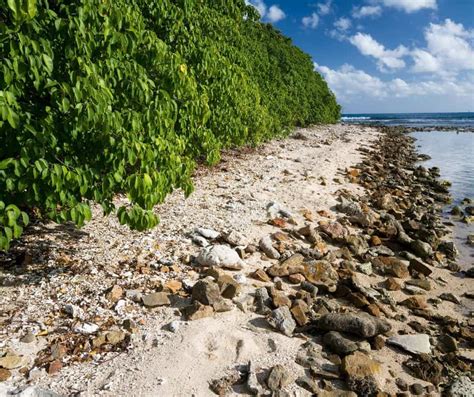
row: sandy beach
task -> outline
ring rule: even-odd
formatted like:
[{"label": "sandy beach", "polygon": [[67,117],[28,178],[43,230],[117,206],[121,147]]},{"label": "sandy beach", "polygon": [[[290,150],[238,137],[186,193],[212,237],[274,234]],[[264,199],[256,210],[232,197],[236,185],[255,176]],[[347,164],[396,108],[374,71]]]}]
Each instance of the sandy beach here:
[{"label": "sandy beach", "polygon": [[[0,298],[2,309],[0,339],[0,349],[21,358],[22,363],[11,370],[11,377],[0,385],[0,392],[28,385],[42,387],[65,396],[213,396],[209,383],[227,376],[232,377],[240,367],[252,366],[242,371],[260,379],[261,395],[270,395],[265,382],[270,370],[279,364],[285,369],[287,380],[274,396],[311,396],[311,387],[301,387],[303,377],[313,377],[324,396],[336,396],[339,388],[347,390],[342,375],[331,376],[330,368],[339,366],[319,334],[297,330],[290,336],[270,327],[266,315],[256,313],[254,307],[255,291],[264,285],[296,300],[302,279],[283,277],[257,281],[255,274],[290,258],[299,237],[291,233],[308,225],[316,227],[342,219],[343,215],[336,208],[341,191],[354,198],[367,193],[360,183],[353,183],[359,174],[353,171],[382,134],[377,128],[351,125],[334,125],[298,129],[288,138],[267,143],[258,148],[226,152],[218,165],[212,168],[200,167],[195,176],[195,192],[186,200],[181,192],[175,192],[156,209],[162,222],[156,229],[143,233],[133,232],[113,218],[100,216],[100,209],[95,208],[93,220],[80,230],[51,224],[35,226],[4,261],[22,265],[2,268]],[[449,316],[460,323],[467,320],[460,305],[437,297],[444,292],[453,292],[460,297],[472,288],[472,279],[462,278],[446,267],[432,267],[429,290],[415,287],[390,291],[393,307],[384,302],[378,315],[391,325],[386,337],[402,334],[425,333],[436,339],[440,331],[429,318],[421,318],[399,303],[413,296],[422,296],[424,301],[437,298],[435,311],[438,316]],[[224,273],[236,282],[239,292],[226,301],[227,307],[191,321],[179,311],[191,305],[193,285],[212,273],[195,261],[205,245],[235,246],[242,259],[237,270],[219,269],[213,273],[218,280]],[[396,395],[404,381],[406,385],[420,384],[426,395],[439,395],[440,391],[428,382],[413,376],[402,364],[414,354],[391,346],[374,347],[374,338],[370,342],[358,340],[358,349],[380,365],[380,388],[388,395]],[[316,376],[296,361],[308,346],[312,342],[324,374]],[[378,272],[365,272],[358,267],[353,272],[368,289],[382,285],[388,277]],[[326,312],[347,313],[339,298],[319,287]],[[288,250],[278,260],[261,251],[261,238],[273,235],[274,247]],[[157,291],[166,292],[170,302],[150,309],[144,297]],[[249,380],[234,382],[227,395],[259,395],[257,391],[249,391]],[[96,343],[97,338],[113,331],[120,332],[117,343]],[[341,245],[323,241],[325,252],[336,252]],[[59,345],[69,346],[54,358],[51,349]],[[458,353],[472,359],[472,352],[459,345]],[[342,222],[352,234],[356,225]],[[418,333],[412,328],[414,320],[418,323]],[[341,276],[347,269],[338,268]]]}]

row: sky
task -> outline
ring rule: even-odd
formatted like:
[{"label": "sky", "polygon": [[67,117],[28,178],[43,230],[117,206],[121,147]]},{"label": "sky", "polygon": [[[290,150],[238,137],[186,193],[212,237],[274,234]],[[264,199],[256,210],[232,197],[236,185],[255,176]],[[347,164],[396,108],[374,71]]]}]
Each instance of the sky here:
[{"label": "sky", "polygon": [[295,0],[245,0],[258,9],[264,22],[270,23],[292,39],[294,43],[312,56],[316,70],[323,75],[342,106],[344,113],[450,112],[474,111],[474,0]]}]

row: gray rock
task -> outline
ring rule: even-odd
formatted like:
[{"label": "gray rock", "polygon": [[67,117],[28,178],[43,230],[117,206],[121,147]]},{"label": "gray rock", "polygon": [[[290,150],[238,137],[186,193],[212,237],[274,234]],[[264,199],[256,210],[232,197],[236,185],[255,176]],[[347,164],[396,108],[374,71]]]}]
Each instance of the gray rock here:
[{"label": "gray rock", "polygon": [[259,246],[260,248],[269,258],[274,259],[279,259],[280,257],[280,253],[273,247],[272,242],[270,236],[264,236],[259,242]]},{"label": "gray rock", "polygon": [[340,333],[336,331],[330,331],[324,335],[323,340],[323,344],[326,348],[339,355],[343,356],[351,353],[359,349],[357,343],[344,336]]},{"label": "gray rock", "polygon": [[390,324],[385,320],[363,313],[354,314],[350,313],[328,313],[317,320],[316,324],[319,329],[330,331],[337,331],[351,333],[365,338],[374,337],[374,336],[388,332],[391,328]]},{"label": "gray rock", "polygon": [[433,254],[433,250],[430,244],[427,243],[420,240],[414,240],[410,245],[410,246],[414,253],[424,259],[432,256]]},{"label": "gray rock", "polygon": [[220,233],[212,229],[202,228],[203,227],[199,227],[195,229],[195,232],[207,239],[213,240],[218,238],[220,235]]},{"label": "gray rock", "polygon": [[367,263],[358,264],[356,267],[358,271],[362,273],[367,275],[371,275],[373,272],[372,264],[369,262]]},{"label": "gray rock", "polygon": [[391,249],[383,245],[381,245],[379,246],[371,247],[368,251],[369,254],[373,256],[394,256],[395,254]]},{"label": "gray rock", "polygon": [[191,236],[192,243],[193,242],[201,247],[205,247],[209,246],[209,243],[203,236],[195,234]]},{"label": "gray rock", "polygon": [[393,345],[400,347],[405,350],[411,353],[416,354],[431,354],[431,347],[429,335],[425,334],[417,334],[415,335],[398,335],[391,337],[387,339],[387,343]]},{"label": "gray rock", "polygon": [[274,328],[278,330],[287,336],[291,336],[293,332],[296,327],[296,323],[293,318],[291,314],[290,309],[286,306],[282,306],[272,311],[270,316],[267,321]]},{"label": "gray rock", "polygon": [[249,243],[245,236],[235,231],[232,231],[224,235],[224,238],[226,242],[233,246],[245,246]]},{"label": "gray rock", "polygon": [[293,216],[291,212],[280,204],[276,202],[270,202],[267,206],[267,211],[268,215],[272,218],[275,218],[281,216],[287,218],[293,218]]},{"label": "gray rock", "polygon": [[181,323],[180,321],[175,320],[168,324],[168,330],[171,332],[175,333],[179,330]]},{"label": "gray rock", "polygon": [[125,293],[126,298],[127,298],[134,302],[141,302],[142,300],[143,295],[141,291],[137,290],[126,290]]},{"label": "gray rock", "polygon": [[470,397],[474,396],[474,382],[470,380],[468,376],[462,376],[453,382],[447,391],[446,395],[449,397]]},{"label": "gray rock", "polygon": [[265,391],[265,389],[259,382],[257,378],[257,375],[253,365],[251,362],[249,362],[248,369],[247,387],[252,394],[256,396],[260,396],[264,395]]},{"label": "gray rock", "polygon": [[84,314],[82,309],[75,305],[71,304],[66,304],[64,307],[64,312],[74,319],[77,318],[82,319],[84,318]]},{"label": "gray rock", "polygon": [[225,245],[215,245],[206,247],[202,250],[197,258],[197,261],[200,265],[208,267],[221,267],[234,270],[239,270],[243,268],[243,263],[236,251],[229,247]]},{"label": "gray rock", "polygon": [[452,293],[441,293],[443,294],[439,295],[439,298],[446,301],[449,301],[456,304],[460,304],[461,302],[459,298],[460,297],[458,297]]},{"label": "gray rock", "polygon": [[276,391],[281,390],[291,382],[291,376],[289,372],[281,365],[275,365],[270,371],[267,381],[267,384],[271,391]]}]

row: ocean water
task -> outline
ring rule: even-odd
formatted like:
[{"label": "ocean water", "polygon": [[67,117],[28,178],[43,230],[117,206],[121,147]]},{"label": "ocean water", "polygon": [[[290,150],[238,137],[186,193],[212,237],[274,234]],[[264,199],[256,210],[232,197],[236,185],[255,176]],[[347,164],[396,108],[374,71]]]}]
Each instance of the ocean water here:
[{"label": "ocean water", "polygon": [[[439,131],[435,127],[449,127],[458,128],[472,127],[474,131],[474,113],[412,113],[410,114],[359,114],[343,115],[341,121],[352,123],[364,123],[390,125],[402,125],[412,127],[432,127],[432,130],[410,133],[417,140],[415,144],[419,153],[428,154],[432,159],[421,163],[427,168],[435,166],[439,168],[442,179],[449,180],[452,184],[450,191],[454,202],[444,208],[444,215],[447,220],[453,221],[449,215],[451,208],[460,203],[465,197],[474,200],[474,132]],[[454,222],[453,234],[455,242],[460,253],[459,263],[464,269],[474,265],[474,248],[466,244],[467,234],[474,234],[474,224],[469,225],[459,222]]]},{"label": "ocean water", "polygon": [[341,118],[341,122],[356,123],[364,123],[390,125],[392,126],[399,125],[403,125],[413,127],[439,126],[442,127],[474,127],[474,112],[466,112],[464,113],[402,113],[368,114],[343,114]]}]

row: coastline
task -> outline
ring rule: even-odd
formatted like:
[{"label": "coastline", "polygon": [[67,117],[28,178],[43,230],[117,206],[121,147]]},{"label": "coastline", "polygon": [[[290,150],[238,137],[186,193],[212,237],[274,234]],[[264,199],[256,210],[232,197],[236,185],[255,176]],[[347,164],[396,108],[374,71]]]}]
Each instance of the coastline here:
[{"label": "coastline", "polygon": [[[126,395],[131,389],[138,395],[210,395],[209,382],[232,374],[235,366],[251,363],[258,376],[266,377],[270,369],[280,363],[291,378],[285,390],[303,396],[311,394],[299,385],[309,370],[295,361],[308,341],[314,341],[320,367],[315,378],[334,385],[344,385],[337,380],[358,375],[340,373],[336,358],[327,354],[319,317],[329,313],[367,313],[390,325],[384,336],[348,337],[357,351],[380,363],[377,373],[364,374],[378,387],[388,393],[399,391],[403,380],[408,385],[420,384],[429,395],[439,395],[429,382],[408,374],[403,363],[413,360],[415,369],[420,357],[388,346],[385,342],[399,333],[420,334],[430,333],[432,353],[428,365],[442,365],[450,356],[458,373],[470,362],[457,356],[464,354],[465,343],[472,343],[472,335],[464,334],[458,328],[467,321],[454,302],[438,298],[441,294],[456,291],[457,296],[469,291],[468,282],[456,275],[455,260],[447,260],[449,243],[440,258],[433,252],[425,258],[403,257],[420,229],[421,215],[410,218],[410,199],[425,203],[430,228],[441,228],[439,208],[446,192],[433,173],[414,168],[418,159],[409,138],[368,126],[340,124],[297,130],[289,138],[270,142],[255,150],[225,153],[219,166],[197,172],[195,193],[186,200],[176,191],[158,210],[162,224],[149,233],[132,233],[113,219],[101,217],[95,208],[93,221],[77,232],[63,226],[49,225],[26,236],[21,267],[1,272],[3,287],[0,297],[7,314],[2,335],[2,349],[11,348],[25,359],[24,366],[31,369],[35,356],[49,356],[39,366],[49,370],[53,361],[58,360],[63,368],[51,376],[38,369],[30,382],[64,394],[81,391],[81,396],[103,395],[108,396]],[[193,284],[211,274],[219,279],[221,271],[210,272],[195,262],[202,249],[198,244],[237,246],[243,257],[243,269],[224,272],[238,282],[239,294],[232,300],[226,299],[230,311],[214,313],[195,321],[183,321],[179,310],[189,305]],[[271,300],[268,309],[312,303],[312,308],[304,313],[309,320],[287,336],[269,326],[264,315],[256,313],[252,302],[256,291],[268,285]],[[301,293],[297,276],[290,278],[279,265],[299,253],[306,262],[326,260],[316,281],[319,291],[316,298]],[[71,344],[70,339],[91,340],[112,330],[125,333],[120,343],[96,347],[93,360],[83,360],[85,349],[50,360],[52,346]],[[155,291],[169,292],[171,303],[155,309],[147,309],[137,296],[150,294]],[[261,238],[272,235],[271,243],[282,258],[270,259],[268,247],[262,252]],[[446,352],[442,334],[452,334],[451,338],[460,342],[459,350]],[[91,335],[72,331],[87,322],[97,324],[100,329]],[[194,232],[198,227],[217,231],[222,236],[213,238]],[[282,271],[269,282],[260,272],[266,269],[267,278],[271,268]],[[38,334],[31,343],[18,342],[28,331]],[[380,221],[381,211],[390,212],[396,221]],[[15,368],[12,372],[15,384],[26,384]],[[394,276],[393,291],[386,288],[387,278]],[[413,280],[428,280],[431,289],[425,290],[426,282],[404,283]],[[67,306],[78,309],[76,315],[64,312]],[[380,257],[397,258],[386,263],[375,259]],[[411,223],[412,231],[400,225],[401,221]],[[177,321],[177,329],[170,333],[169,324]],[[369,249],[378,256],[365,260]],[[427,278],[418,275],[427,269],[431,270]],[[237,392],[246,389],[235,380]],[[317,233],[300,231],[305,225]],[[431,186],[424,194],[419,186]],[[126,320],[132,320],[133,326],[124,326]],[[400,235],[412,235],[400,242]],[[383,178],[391,180],[392,185],[383,183]],[[232,231],[235,238],[223,236]],[[360,215],[365,219],[350,220]],[[387,151],[385,159],[380,147]]]}]

